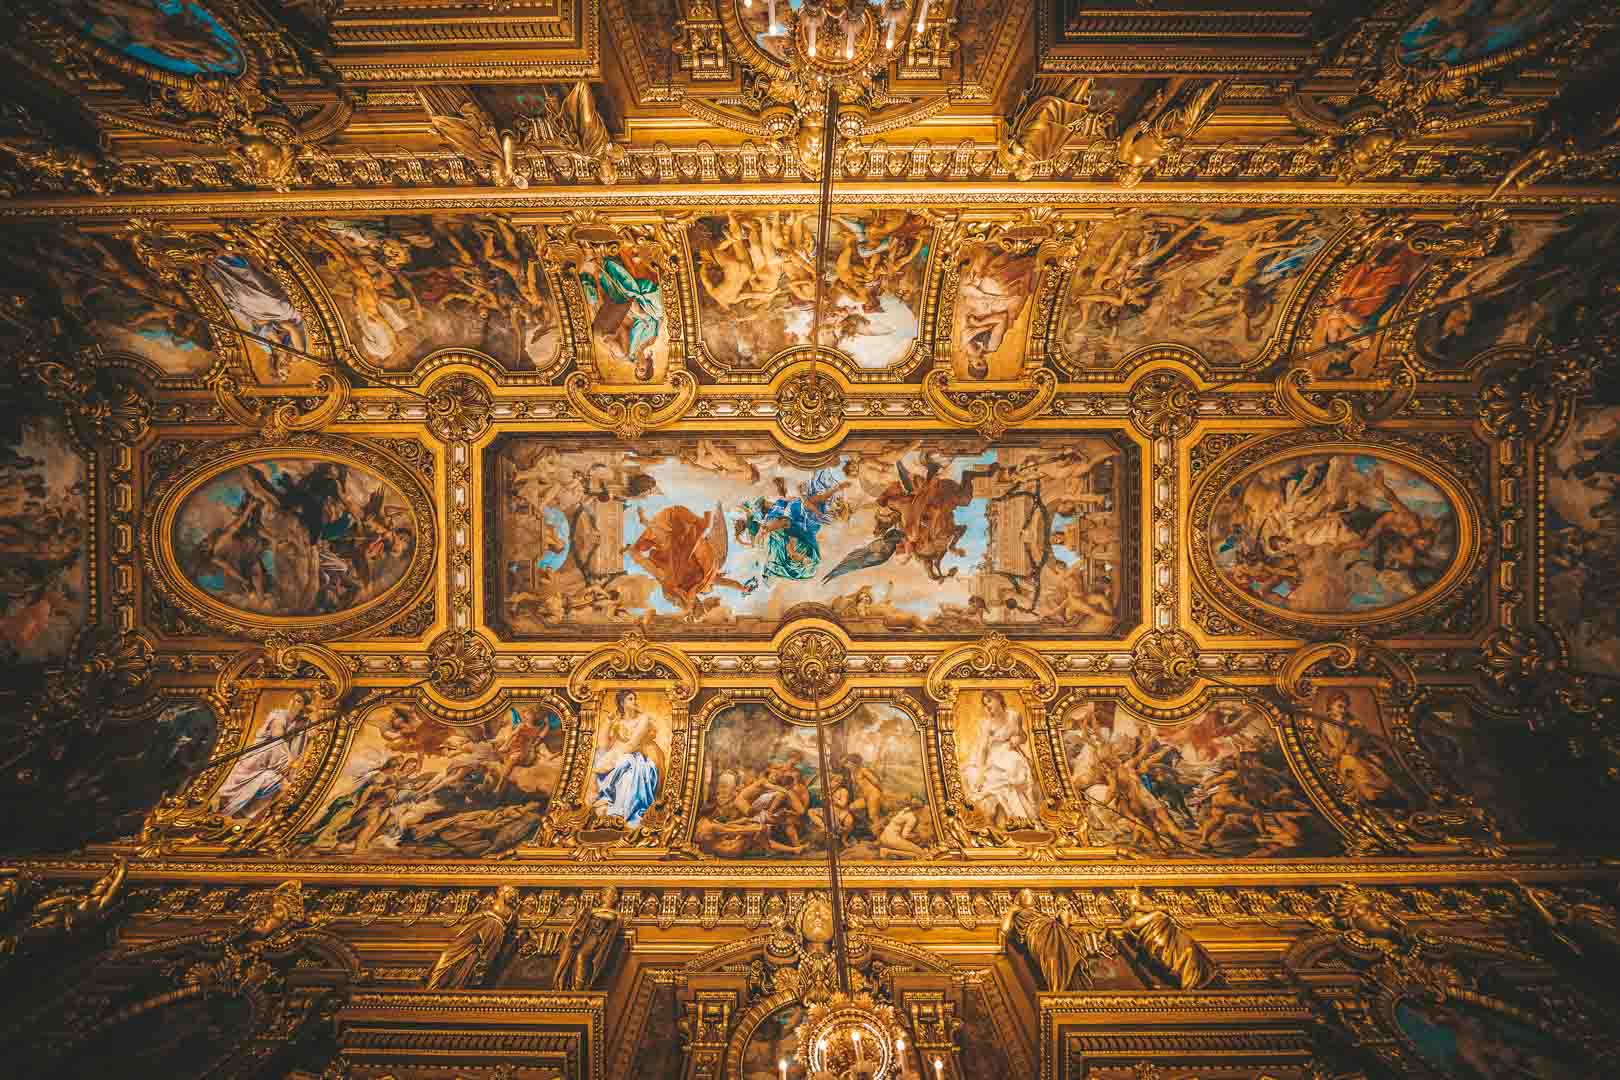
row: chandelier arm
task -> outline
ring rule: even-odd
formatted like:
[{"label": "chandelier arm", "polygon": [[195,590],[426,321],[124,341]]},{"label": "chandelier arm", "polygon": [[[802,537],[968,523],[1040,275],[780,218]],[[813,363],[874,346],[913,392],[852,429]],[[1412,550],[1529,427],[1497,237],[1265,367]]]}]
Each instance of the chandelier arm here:
[{"label": "chandelier arm", "polygon": [[839,989],[846,994],[850,992],[847,950],[847,940],[840,874],[839,851],[840,837],[836,830],[831,793],[831,772],[826,743],[825,724],[820,721],[819,695],[816,704],[817,721],[816,738],[823,804],[824,828],[827,838],[829,899],[831,910],[835,964]]}]

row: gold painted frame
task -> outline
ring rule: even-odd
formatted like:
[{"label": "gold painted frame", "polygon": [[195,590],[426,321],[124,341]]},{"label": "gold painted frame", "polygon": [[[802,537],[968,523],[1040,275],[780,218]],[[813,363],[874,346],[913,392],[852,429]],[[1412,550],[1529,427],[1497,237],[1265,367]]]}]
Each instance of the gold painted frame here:
[{"label": "gold painted frame", "polygon": [[[187,617],[231,636],[264,639],[278,634],[303,641],[340,637],[383,623],[424,593],[438,564],[438,531],[432,497],[413,469],[379,445],[326,434],[299,433],[278,441],[259,436],[246,436],[214,443],[190,457],[185,467],[162,475],[149,491],[141,523],[140,550],[153,593]],[[394,587],[354,609],[313,616],[275,616],[242,611],[206,595],[187,581],[173,549],[172,533],[179,511],[190,493],[232,468],[278,457],[302,457],[361,467],[389,485],[407,502],[414,517],[415,543],[410,564]]]}]

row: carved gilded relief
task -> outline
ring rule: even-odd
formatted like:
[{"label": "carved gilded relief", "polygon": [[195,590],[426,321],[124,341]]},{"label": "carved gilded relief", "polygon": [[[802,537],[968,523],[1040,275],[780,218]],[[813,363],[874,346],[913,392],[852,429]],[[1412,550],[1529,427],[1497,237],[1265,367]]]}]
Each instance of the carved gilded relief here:
[{"label": "carved gilded relief", "polygon": [[1,1028],[31,1075],[114,1069],[123,1042],[159,1071],[423,1079],[456,1073],[731,1080],[805,1076],[842,989],[906,1031],[909,1075],[1168,1079],[1611,1073],[1612,845],[1620,626],[1609,613],[1616,398],[1614,107],[1603,83],[1620,31],[1605,5],[1547,2],[1284,11],[1251,1],[1124,12],[1049,0],[564,0],[488,9],[216,0],[86,0],[19,7],[5,59],[17,85],[0,108],[0,216],[13,224],[0,273],[8,419],[0,431],[0,802],[19,861],[0,872]]}]

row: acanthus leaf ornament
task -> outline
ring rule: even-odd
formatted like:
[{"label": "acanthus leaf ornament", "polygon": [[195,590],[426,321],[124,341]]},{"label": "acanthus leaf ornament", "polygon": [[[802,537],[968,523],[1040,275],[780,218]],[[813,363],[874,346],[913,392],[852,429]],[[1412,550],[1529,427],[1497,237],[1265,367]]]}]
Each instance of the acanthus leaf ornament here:
[{"label": "acanthus leaf ornament", "polygon": [[493,400],[487,388],[476,379],[463,375],[456,375],[434,384],[427,393],[428,429],[442,441],[476,441],[490,426]]},{"label": "acanthus leaf ornament", "polygon": [[1181,696],[1198,682],[1198,647],[1189,634],[1179,630],[1152,630],[1139,639],[1133,651],[1131,666],[1132,677],[1145,692],[1156,697],[1167,698]]},{"label": "acanthus leaf ornament", "polygon": [[830,375],[813,371],[802,371],[787,378],[778,389],[776,395],[777,419],[784,432],[793,438],[805,442],[816,442],[835,433],[843,425],[846,399],[842,387]]},{"label": "acanthus leaf ornament", "polygon": [[785,689],[804,701],[822,701],[836,696],[845,679],[847,651],[843,643],[831,632],[818,629],[802,629],[792,633],[783,641],[779,651],[780,661],[779,676]]},{"label": "acanthus leaf ornament", "polygon": [[50,360],[38,360],[28,365],[27,369],[32,378],[42,385],[49,397],[62,405],[92,441],[128,445],[139,441],[150,428],[153,408],[150,400],[134,382],[127,377],[111,371],[84,370],[90,357],[73,366]]},{"label": "acanthus leaf ornament", "polygon": [[477,632],[451,630],[437,637],[429,646],[429,657],[432,667],[431,686],[450,699],[467,700],[478,697],[490,687],[494,678],[494,651],[489,641]]},{"label": "acanthus leaf ornament", "polygon": [[601,647],[583,657],[570,673],[566,691],[571,699],[582,704],[592,702],[599,695],[601,680],[618,679],[653,680],[667,681],[667,691],[673,700],[684,703],[692,700],[699,687],[699,672],[690,659],[678,649],[665,644],[649,641],[640,631],[631,631],[612,644]]},{"label": "acanthus leaf ornament", "polygon": [[1161,371],[1148,375],[1133,386],[1130,393],[1131,416],[1134,424],[1145,434],[1154,438],[1179,438],[1187,434],[1197,420],[1200,398],[1196,385],[1186,375],[1173,371]]}]

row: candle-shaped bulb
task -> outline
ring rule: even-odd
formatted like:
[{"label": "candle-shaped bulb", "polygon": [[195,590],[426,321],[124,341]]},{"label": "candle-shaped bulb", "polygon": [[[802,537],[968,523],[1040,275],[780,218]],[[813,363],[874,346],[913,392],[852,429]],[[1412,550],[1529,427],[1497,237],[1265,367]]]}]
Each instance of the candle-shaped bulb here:
[{"label": "candle-shaped bulb", "polygon": [[849,18],[846,23],[846,39],[845,60],[852,60],[854,56],[856,32],[856,22],[854,18]]},{"label": "candle-shaped bulb", "polygon": [[779,1059],[779,1068],[781,1080],[786,1080],[788,1072],[788,1063],[786,1059]]},{"label": "candle-shaped bulb", "polygon": [[896,1038],[895,1044],[897,1052],[903,1054],[906,1047],[906,1043],[904,1037],[902,1036]]},{"label": "candle-shaped bulb", "polygon": [[916,30],[919,35],[923,33],[926,29],[927,19],[929,7],[929,0],[921,0],[921,4],[917,22]]},{"label": "candle-shaped bulb", "polygon": [[827,1049],[827,1042],[825,1038],[820,1038],[817,1043],[817,1047],[818,1051],[824,1054]]},{"label": "candle-shaped bulb", "polygon": [[943,1062],[941,1058],[936,1057],[933,1062],[936,1074],[936,1077],[942,1077],[943,1073]]}]

